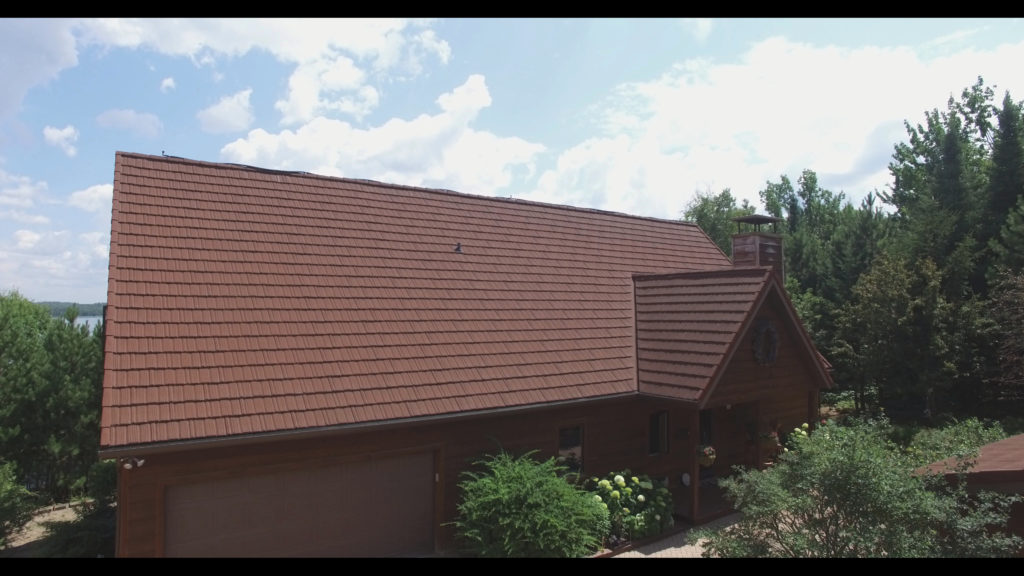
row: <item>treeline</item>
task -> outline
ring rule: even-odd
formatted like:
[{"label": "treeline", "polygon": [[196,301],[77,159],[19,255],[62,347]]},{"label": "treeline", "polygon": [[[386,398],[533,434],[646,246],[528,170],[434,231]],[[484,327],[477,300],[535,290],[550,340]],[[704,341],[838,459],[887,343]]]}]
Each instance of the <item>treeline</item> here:
[{"label": "treeline", "polygon": [[87,317],[102,317],[105,303],[101,302],[89,304],[80,304],[69,302],[58,302],[44,301],[42,302],[37,302],[38,305],[46,307],[49,311],[51,316],[56,317],[62,317],[70,308],[77,308],[78,316]]},{"label": "treeline", "polygon": [[[948,101],[945,110],[926,111],[923,123],[904,122],[909,139],[895,145],[889,168],[893,181],[886,191],[872,191],[855,207],[844,195],[820,187],[816,173],[805,169],[794,184],[785,174],[759,192],[767,213],[784,220],[779,224],[784,244],[786,280],[789,293],[817,345],[833,365],[836,384],[863,411],[885,410],[895,419],[930,421],[942,417],[980,416],[997,418],[1020,413],[1024,405],[1024,214],[1024,124],[1020,104],[1007,93],[997,102],[994,90],[981,79]],[[727,254],[731,252],[730,235],[736,225],[729,219],[755,211],[750,204],[737,205],[729,190],[701,194],[684,210],[684,218],[700,224]]]},{"label": "treeline", "polygon": [[93,326],[75,325],[78,311],[75,307],[68,308],[62,317],[54,318],[46,306],[29,301],[16,292],[0,294],[0,467],[13,472],[18,484],[34,493],[37,503],[66,502],[87,492],[90,471],[99,464],[98,459],[104,337],[102,321]]}]

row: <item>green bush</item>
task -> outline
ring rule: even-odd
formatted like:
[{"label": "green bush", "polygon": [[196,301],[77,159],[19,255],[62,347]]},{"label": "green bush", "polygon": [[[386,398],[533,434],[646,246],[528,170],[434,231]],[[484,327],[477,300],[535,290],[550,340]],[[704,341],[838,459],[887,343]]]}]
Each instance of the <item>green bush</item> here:
[{"label": "green bush", "polygon": [[9,462],[0,465],[0,548],[6,547],[8,543],[8,538],[23,527],[31,520],[35,506],[35,496],[30,492],[18,481],[13,463]]},{"label": "green bush", "polygon": [[666,487],[652,481],[647,475],[634,475],[627,469],[620,472],[609,473],[604,478],[592,477],[584,482],[584,488],[590,492],[595,500],[600,502],[607,508],[610,518],[610,531],[608,535],[608,544],[613,547],[627,540],[636,540],[659,534],[673,525],[673,504],[670,491]]},{"label": "green bush", "polygon": [[474,468],[463,473],[464,480],[458,484],[462,492],[454,525],[458,543],[465,554],[482,557],[582,557],[592,555],[602,548],[604,535],[609,531],[608,511],[591,496],[560,476],[567,471],[552,458],[542,462],[533,459],[534,451],[516,458],[504,451],[475,461]]},{"label": "green bush", "polygon": [[891,428],[887,420],[864,421],[844,426],[827,423],[807,435],[791,433],[788,448],[771,468],[764,470],[735,469],[737,474],[718,481],[737,510],[742,513],[740,521],[725,530],[707,534],[697,531],[690,534],[693,539],[705,538],[705,557],[990,557],[1011,556],[1021,541],[1006,532],[1012,499],[993,496],[969,497],[963,488],[950,488],[938,477],[915,474],[916,460],[891,439]]}]

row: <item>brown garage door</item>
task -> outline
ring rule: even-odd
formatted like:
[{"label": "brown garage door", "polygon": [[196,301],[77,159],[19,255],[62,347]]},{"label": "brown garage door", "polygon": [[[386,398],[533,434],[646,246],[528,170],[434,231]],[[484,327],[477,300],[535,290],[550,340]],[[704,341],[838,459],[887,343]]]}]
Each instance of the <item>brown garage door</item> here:
[{"label": "brown garage door", "polygon": [[430,554],[434,548],[434,458],[431,451],[355,462],[169,486],[165,496],[166,512],[165,555],[195,557],[301,557],[305,556],[362,557],[411,556]]}]

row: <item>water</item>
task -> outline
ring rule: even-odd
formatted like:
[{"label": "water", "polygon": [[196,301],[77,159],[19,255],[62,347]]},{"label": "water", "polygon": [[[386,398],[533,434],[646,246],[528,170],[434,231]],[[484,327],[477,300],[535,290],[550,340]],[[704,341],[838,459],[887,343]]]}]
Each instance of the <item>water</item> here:
[{"label": "water", "polygon": [[87,325],[91,328],[93,328],[102,320],[102,316],[77,316],[75,324],[76,326]]}]

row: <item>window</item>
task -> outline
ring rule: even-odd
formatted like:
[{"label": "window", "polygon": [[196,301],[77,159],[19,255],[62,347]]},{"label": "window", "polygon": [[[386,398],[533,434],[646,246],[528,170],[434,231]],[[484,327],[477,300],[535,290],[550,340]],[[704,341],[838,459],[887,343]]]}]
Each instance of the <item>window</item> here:
[{"label": "window", "polygon": [[569,472],[578,473],[582,470],[583,456],[583,429],[582,425],[564,428],[559,429],[559,441],[558,458],[559,462],[566,467]]},{"label": "window", "polygon": [[712,412],[709,410],[704,410],[700,412],[700,444],[708,445],[713,443],[712,430]]},{"label": "window", "polygon": [[668,453],[668,411],[660,411],[651,415],[649,422],[649,455]]}]

